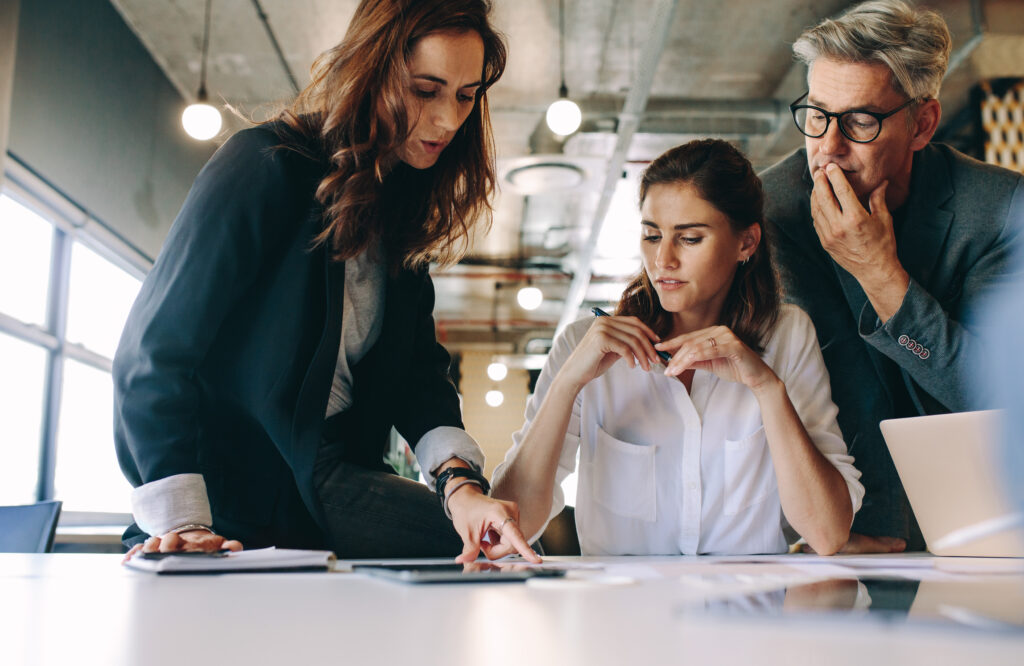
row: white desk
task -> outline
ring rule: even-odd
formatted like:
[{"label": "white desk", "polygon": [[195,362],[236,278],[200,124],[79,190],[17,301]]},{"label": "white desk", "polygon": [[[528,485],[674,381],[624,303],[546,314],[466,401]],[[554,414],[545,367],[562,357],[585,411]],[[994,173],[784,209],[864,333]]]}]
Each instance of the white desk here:
[{"label": "white desk", "polygon": [[[1024,664],[1024,573],[949,575],[932,571],[920,585],[897,579],[875,590],[867,607],[862,593],[878,584],[859,585],[856,580],[828,580],[815,586],[796,586],[794,577],[811,575],[780,562],[750,564],[691,558],[622,558],[606,560],[610,567],[631,566],[636,584],[535,587],[518,583],[427,586],[407,586],[348,573],[260,574],[162,577],[126,570],[113,555],[0,555],[0,664],[198,665],[203,664],[400,664],[491,665],[708,663],[777,664],[977,663],[982,664]],[[728,598],[745,587],[766,591],[752,598]],[[960,559],[958,569],[984,568]],[[790,591],[768,591],[790,581]]]}]

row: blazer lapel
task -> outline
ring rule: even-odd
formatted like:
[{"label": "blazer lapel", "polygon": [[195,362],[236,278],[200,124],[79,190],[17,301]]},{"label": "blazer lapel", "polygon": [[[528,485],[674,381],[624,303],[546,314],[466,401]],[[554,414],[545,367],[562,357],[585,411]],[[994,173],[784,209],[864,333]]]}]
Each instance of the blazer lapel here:
[{"label": "blazer lapel", "polygon": [[322,332],[311,361],[308,366],[299,390],[293,415],[291,444],[292,448],[292,469],[301,495],[320,526],[325,525],[322,507],[316,495],[313,480],[313,469],[321,438],[327,402],[339,351],[343,310],[345,263],[331,260],[329,251],[319,247],[315,252],[323,254],[325,289],[325,306]]},{"label": "blazer lapel", "polygon": [[915,155],[905,219],[897,237],[898,256],[906,271],[922,286],[929,287],[954,216],[952,211],[944,209],[945,204],[954,194],[948,166],[937,149],[930,145]]},{"label": "blazer lapel", "polygon": [[295,414],[295,425],[297,429],[303,424],[313,423],[321,424],[324,418],[329,393],[339,352],[344,300],[345,262],[331,260],[330,253],[324,250],[325,276],[325,307],[324,326],[315,352],[306,372],[300,391]]}]

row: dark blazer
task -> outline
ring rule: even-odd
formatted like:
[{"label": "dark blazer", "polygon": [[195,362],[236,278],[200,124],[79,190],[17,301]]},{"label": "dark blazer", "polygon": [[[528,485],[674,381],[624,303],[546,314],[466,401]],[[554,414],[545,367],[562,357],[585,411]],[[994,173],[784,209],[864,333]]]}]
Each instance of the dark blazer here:
[{"label": "dark blazer", "polygon": [[[325,171],[324,162],[281,147],[281,128],[262,126],[235,134],[201,171],[130,314],[114,362],[116,448],[123,471],[134,486],[183,473],[201,473],[206,483],[216,531],[251,546],[322,547],[323,512],[313,485],[313,468],[321,442],[325,412],[339,349],[343,306],[344,262],[331,261],[323,246],[313,248],[312,238],[323,228],[322,211],[313,194]],[[383,326],[379,341],[353,369],[353,404],[345,414],[344,459],[380,469],[392,425],[414,446],[425,432],[439,426],[462,427],[458,397],[448,374],[450,358],[434,337],[432,284],[426,271],[403,271],[387,280]],[[137,542],[138,528],[130,529],[125,538]],[[391,177],[403,178],[401,167]]]},{"label": "dark blazer", "polygon": [[1021,215],[1024,211],[1024,178],[1019,174],[974,160],[946,146],[932,144],[914,155],[909,196],[896,227],[898,254],[912,281],[899,311],[882,325],[858,282],[824,251],[814,229],[809,204],[812,187],[805,150],[799,150],[761,174],[766,194],[766,217],[787,299],[803,308],[813,320],[830,375],[833,398],[839,409],[838,420],[866,490],[864,505],[855,518],[853,531],[871,535],[914,536],[916,532],[909,505],[877,424],[883,419],[968,410],[979,405],[968,389],[977,345],[976,312],[991,290],[1010,277],[1010,255],[1022,240]]}]

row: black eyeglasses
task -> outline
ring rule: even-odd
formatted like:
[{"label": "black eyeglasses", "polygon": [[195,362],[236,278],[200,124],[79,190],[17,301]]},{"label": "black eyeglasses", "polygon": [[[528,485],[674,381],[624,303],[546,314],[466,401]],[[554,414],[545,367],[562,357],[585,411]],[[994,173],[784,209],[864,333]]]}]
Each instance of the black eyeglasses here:
[{"label": "black eyeglasses", "polygon": [[827,132],[831,119],[836,117],[842,134],[849,140],[858,143],[869,143],[879,136],[883,120],[897,113],[915,102],[918,98],[912,98],[887,113],[878,113],[861,110],[850,110],[838,113],[830,112],[815,106],[797,103],[809,96],[808,92],[802,95],[790,105],[795,124],[802,133],[811,138],[820,138]]}]

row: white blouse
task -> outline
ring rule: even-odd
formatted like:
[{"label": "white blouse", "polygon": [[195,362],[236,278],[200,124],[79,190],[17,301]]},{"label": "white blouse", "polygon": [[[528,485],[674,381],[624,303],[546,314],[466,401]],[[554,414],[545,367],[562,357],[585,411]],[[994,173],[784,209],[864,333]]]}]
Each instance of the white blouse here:
[{"label": "white blouse", "polygon": [[[556,474],[550,520],[565,507],[560,483],[575,470],[579,452],[579,474],[575,516],[583,555],[658,554],[748,554],[785,552],[788,546],[775,473],[757,399],[747,387],[696,370],[690,394],[678,379],[666,377],[660,364],[648,372],[620,361],[582,390],[574,403]],[[830,396],[829,379],[811,320],[798,306],[782,305],[780,317],[762,358],[785,383],[792,402],[814,444],[847,481],[854,512],[859,509],[864,491],[836,421],[838,411]],[[516,435],[503,467],[519,445],[557,373],[594,320],[586,319],[571,324],[556,340],[526,408],[526,423]]]}]

